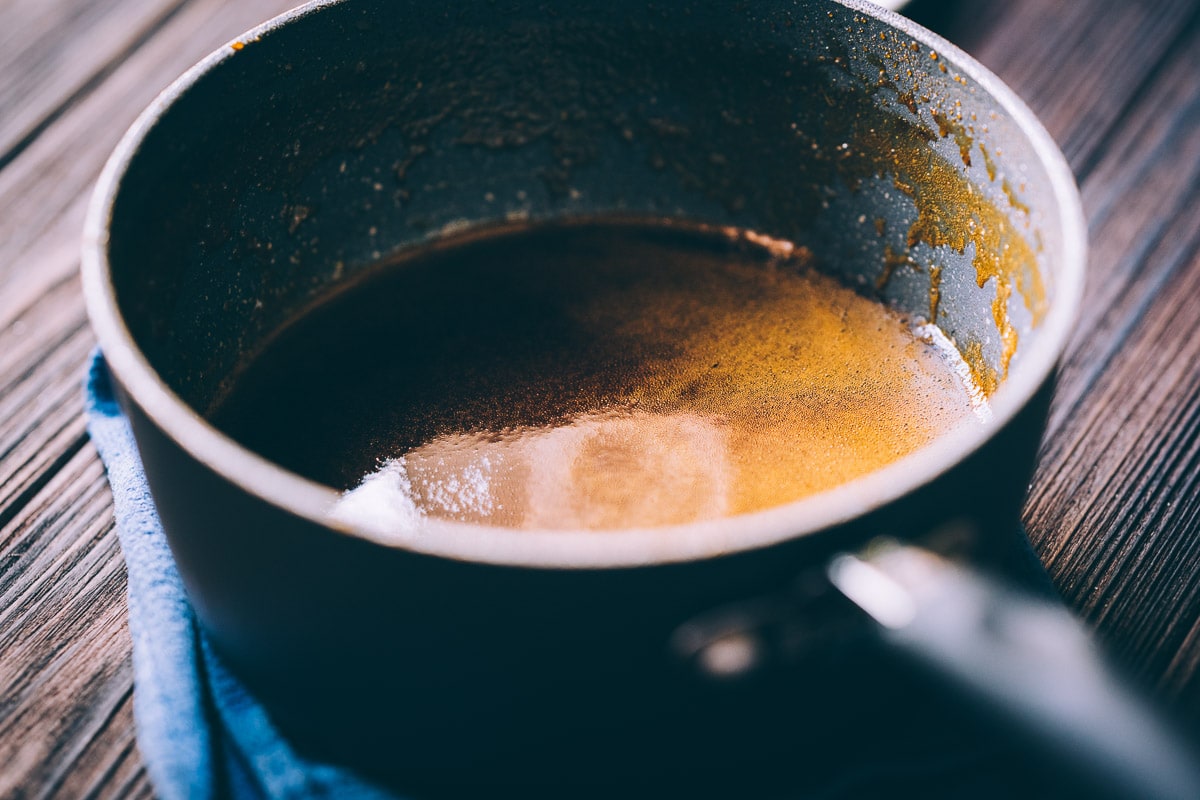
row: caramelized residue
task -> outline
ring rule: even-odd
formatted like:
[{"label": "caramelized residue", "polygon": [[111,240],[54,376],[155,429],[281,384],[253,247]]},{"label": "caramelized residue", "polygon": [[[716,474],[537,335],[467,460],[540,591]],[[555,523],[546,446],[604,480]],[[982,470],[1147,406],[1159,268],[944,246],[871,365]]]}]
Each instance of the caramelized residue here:
[{"label": "caramelized residue", "polygon": [[881,291],[890,281],[896,269],[902,266],[909,266],[915,269],[916,265],[906,252],[898,252],[890,245],[885,245],[885,255],[882,270],[876,280],[876,289]]},{"label": "caramelized residue", "polygon": [[1000,364],[1001,368],[1001,379],[1007,377],[1008,366],[1017,349],[1018,341],[1018,334],[1008,317],[1007,310],[1008,301],[1011,295],[1012,289],[1011,282],[997,281],[996,286],[996,296],[993,301],[992,308],[1001,342]]},{"label": "caramelized residue", "polygon": [[998,377],[994,368],[989,364],[984,355],[981,343],[972,340],[962,353],[964,359],[970,371],[974,382],[983,392],[986,396],[990,396],[998,387]]},{"label": "caramelized residue", "polygon": [[[1033,248],[1005,213],[961,173],[926,146],[927,132],[903,118],[882,116],[869,97],[885,88],[914,113],[931,101],[909,69],[911,84],[903,87],[893,81],[861,80],[863,90],[845,91],[840,99],[846,118],[831,119],[825,130],[849,127],[854,136],[835,163],[838,172],[853,188],[865,177],[889,177],[896,188],[916,201],[918,215],[905,236],[908,250],[923,242],[933,248],[948,247],[961,254],[974,247],[973,263],[979,288],[991,283],[997,295],[992,305],[993,318],[1002,344],[998,372],[987,365],[980,345],[971,353],[961,350],[986,393],[990,394],[1006,376],[1019,341],[1007,303],[1015,290],[1037,326],[1047,311],[1046,290]],[[973,129],[957,111],[934,107],[929,110],[940,137],[954,137],[964,165],[970,167]],[[900,261],[898,255],[887,250],[879,284],[884,287]],[[1000,186],[1013,208],[1028,214],[1030,208],[1019,200],[1007,180]],[[980,145],[989,180],[995,180],[998,172],[992,156]],[[941,296],[931,269],[930,306]],[[842,44],[827,38],[830,51],[836,55],[844,52]],[[843,129],[829,137],[843,142],[848,137]],[[937,53],[931,51],[928,58],[937,62]],[[849,68],[841,70],[858,78]],[[813,137],[820,147],[821,136]],[[914,42],[909,49],[919,50]]]},{"label": "caramelized residue", "polygon": [[952,120],[948,115],[934,111],[930,113],[937,126],[941,137],[953,136],[960,150],[960,156],[965,166],[970,167],[972,163],[971,156],[971,149],[974,143],[972,138],[962,123]]},{"label": "caramelized residue", "polygon": [[249,367],[215,417],[217,424],[274,461],[347,490],[341,518],[375,519],[396,509],[439,518],[521,528],[621,528],[681,523],[767,509],[834,487],[891,463],[977,415],[971,391],[945,353],[917,337],[907,321],[885,306],[801,265],[807,250],[750,233],[596,223],[563,228],[538,227],[454,241],[396,263],[302,319]]},{"label": "caramelized residue", "polygon": [[929,320],[936,324],[937,318],[938,308],[940,300],[940,291],[942,266],[935,264],[930,266],[929,273],[930,284],[929,291],[930,309],[929,316]]},{"label": "caramelized residue", "polygon": [[1006,177],[1001,183],[1002,190],[1007,198],[1011,206],[1016,209],[1023,212],[1027,217],[1031,213],[1029,207],[1019,199],[1009,180]]},{"label": "caramelized residue", "polygon": [[996,166],[991,156],[983,143],[979,143],[979,148],[982,154],[987,174],[990,181],[995,181],[998,173]]}]

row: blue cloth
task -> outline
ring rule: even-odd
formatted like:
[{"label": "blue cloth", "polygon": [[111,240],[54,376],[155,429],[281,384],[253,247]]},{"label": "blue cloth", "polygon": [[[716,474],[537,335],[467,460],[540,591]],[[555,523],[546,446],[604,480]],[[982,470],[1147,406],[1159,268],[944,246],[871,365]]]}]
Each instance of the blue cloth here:
[{"label": "blue cloth", "polygon": [[106,467],[113,494],[117,532],[128,573],[128,616],[133,645],[134,713],[139,747],[156,792],[165,800],[229,797],[242,798],[392,798],[391,794],[344,769],[306,759],[295,752],[273,726],[264,708],[252,697],[212,651],[191,609],[150,494],[129,423],[117,404],[106,365],[98,352],[92,358],[86,381],[87,429]]}]

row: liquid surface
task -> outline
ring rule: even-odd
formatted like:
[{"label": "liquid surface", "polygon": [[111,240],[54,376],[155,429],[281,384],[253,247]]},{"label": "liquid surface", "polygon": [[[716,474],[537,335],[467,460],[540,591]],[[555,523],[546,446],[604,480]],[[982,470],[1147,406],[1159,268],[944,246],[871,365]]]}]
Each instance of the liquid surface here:
[{"label": "liquid surface", "polygon": [[334,515],[382,533],[402,534],[426,517],[534,529],[613,529],[677,524],[767,509],[837,486],[911,453],[949,429],[973,418],[968,369],[916,335],[900,315],[746,238],[668,228],[597,224],[527,230],[460,242],[393,264],[304,316],[248,364],[212,417],[220,429],[277,463],[344,492]]}]

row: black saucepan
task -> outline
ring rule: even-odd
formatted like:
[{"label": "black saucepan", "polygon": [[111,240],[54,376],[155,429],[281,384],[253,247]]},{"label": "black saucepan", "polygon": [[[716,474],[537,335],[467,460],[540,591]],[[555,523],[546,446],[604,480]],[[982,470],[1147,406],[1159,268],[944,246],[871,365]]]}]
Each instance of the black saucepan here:
[{"label": "black saucepan", "polygon": [[[84,277],[90,315],[130,416],[161,518],[191,599],[214,644],[298,744],[408,787],[572,780],[574,786],[740,787],[755,779],[797,782],[855,741],[904,736],[903,720],[922,713],[864,621],[825,576],[899,635],[923,608],[980,609],[999,594],[931,596],[928,587],[985,586],[933,556],[895,544],[831,562],[884,534],[995,573],[1014,534],[1048,404],[1051,380],[1080,302],[1086,243],[1078,195],[1062,156],[1028,110],[988,71],[939,37],[864,2],[463,2],[445,6],[396,0],[312,2],[224,46],[164,92],[124,139],[101,178],[86,231]],[[990,396],[991,424],[952,432],[906,459],[835,490],[761,513],[667,530],[513,531],[450,524],[415,543],[393,545],[330,519],[335,492],[272,464],[211,428],[203,414],[229,378],[275,330],[380,259],[453,231],[519,220],[534,223],[609,216],[681,219],[747,228],[809,246],[821,268],[912,315],[929,317],[956,345]],[[979,632],[961,617],[933,625],[940,634]]]}]

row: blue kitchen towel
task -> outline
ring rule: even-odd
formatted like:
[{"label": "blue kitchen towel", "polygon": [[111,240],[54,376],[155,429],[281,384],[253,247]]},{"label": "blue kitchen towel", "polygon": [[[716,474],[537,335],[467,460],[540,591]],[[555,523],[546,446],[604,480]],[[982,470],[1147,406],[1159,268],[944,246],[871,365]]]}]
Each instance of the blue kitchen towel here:
[{"label": "blue kitchen towel", "polygon": [[165,800],[213,798],[391,798],[395,796],[343,769],[298,756],[273,726],[266,712],[212,652],[190,606],[151,497],[129,423],[116,402],[109,373],[98,351],[90,363],[86,385],[87,429],[105,465],[112,490],[117,531],[128,574],[128,616],[133,645],[134,711],[138,745],[157,794]]}]

